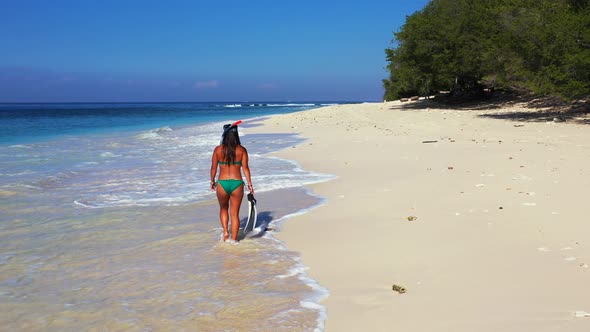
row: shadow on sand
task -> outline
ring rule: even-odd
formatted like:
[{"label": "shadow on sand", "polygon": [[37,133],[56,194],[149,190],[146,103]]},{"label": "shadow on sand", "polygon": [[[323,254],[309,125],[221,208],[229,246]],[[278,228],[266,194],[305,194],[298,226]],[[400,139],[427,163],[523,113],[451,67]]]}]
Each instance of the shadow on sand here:
[{"label": "shadow on sand", "polygon": [[[391,110],[401,110],[446,109],[456,111],[492,111],[492,112],[479,115],[481,117],[514,121],[525,122],[570,122],[580,124],[590,124],[590,100],[579,100],[575,102],[567,104],[553,98],[516,97],[510,95],[506,96],[497,96],[481,100],[454,100],[440,95],[430,99],[422,99],[415,101],[411,101],[390,107]],[[516,107],[527,109],[522,111],[506,110],[506,108]],[[500,112],[494,113],[495,109]]]},{"label": "shadow on sand", "polygon": [[[255,228],[260,229],[260,231],[252,235],[247,236],[249,238],[258,238],[264,236],[268,231],[272,231],[272,229],[268,227],[270,223],[275,219],[270,211],[264,211],[259,213],[258,212]],[[246,234],[245,235],[243,231],[246,224],[248,217],[241,219],[240,224],[240,230],[238,234],[238,242],[246,238]]]}]

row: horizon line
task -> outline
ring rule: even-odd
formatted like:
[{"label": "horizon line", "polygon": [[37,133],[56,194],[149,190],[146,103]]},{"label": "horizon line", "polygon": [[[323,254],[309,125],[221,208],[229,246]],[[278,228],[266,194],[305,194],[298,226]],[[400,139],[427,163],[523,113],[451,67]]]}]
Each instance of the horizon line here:
[{"label": "horizon line", "polygon": [[58,102],[54,101],[50,102],[41,101],[35,102],[4,102],[0,101],[0,104],[6,105],[11,104],[15,105],[22,104],[178,104],[201,103],[211,103],[234,104],[252,103],[257,104],[264,103],[268,104],[269,103],[351,103],[374,102],[380,102],[377,100],[317,100],[313,101],[307,100],[299,100],[297,101],[127,101],[123,102],[111,101],[87,101],[89,102],[80,101]]}]

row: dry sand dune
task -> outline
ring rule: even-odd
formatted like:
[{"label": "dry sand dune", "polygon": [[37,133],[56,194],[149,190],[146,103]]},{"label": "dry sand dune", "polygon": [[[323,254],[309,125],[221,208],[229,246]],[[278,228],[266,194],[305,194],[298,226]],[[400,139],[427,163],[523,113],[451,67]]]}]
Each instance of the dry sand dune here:
[{"label": "dry sand dune", "polygon": [[[258,132],[296,132],[308,139],[302,144],[280,151],[277,155],[298,161],[305,169],[338,175],[336,180],[311,186],[314,192],[328,198],[328,204],[287,222],[279,234],[291,249],[300,251],[311,276],[329,289],[331,294],[325,301],[328,309],[326,331],[589,331],[590,314],[590,223],[588,201],[590,186],[590,127],[548,113],[541,116],[518,104],[503,108],[462,110],[440,109],[423,100],[411,104],[398,102],[338,105],[297,113],[274,116],[254,130]],[[405,287],[408,291],[402,294],[392,291],[393,284]]]}]

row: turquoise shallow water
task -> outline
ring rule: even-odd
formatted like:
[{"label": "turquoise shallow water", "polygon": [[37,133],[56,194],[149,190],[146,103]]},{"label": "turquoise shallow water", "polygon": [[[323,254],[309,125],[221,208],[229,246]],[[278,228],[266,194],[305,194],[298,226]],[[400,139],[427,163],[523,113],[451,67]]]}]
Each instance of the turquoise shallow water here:
[{"label": "turquoise shallow water", "polygon": [[[267,153],[302,142],[299,137],[284,134],[262,135],[249,133],[248,128],[257,125],[255,120],[246,120],[240,130],[243,144],[249,148],[254,183],[257,189],[260,222],[272,229],[234,245],[218,242],[221,232],[216,201],[208,189],[210,153],[218,142],[222,123],[236,121],[231,112],[241,106],[232,105],[227,119],[179,124],[155,122],[143,129],[124,127],[82,132],[70,131],[0,145],[0,318],[0,325],[12,330],[74,331],[86,330],[141,331],[152,330],[219,331],[322,330],[326,310],[317,302],[328,293],[308,276],[297,255],[271,236],[291,214],[301,213],[323,202],[306,191],[302,185],[330,180],[331,175],[312,173],[302,169],[294,162],[271,157]],[[244,204],[241,212],[244,218],[247,210]]]}]

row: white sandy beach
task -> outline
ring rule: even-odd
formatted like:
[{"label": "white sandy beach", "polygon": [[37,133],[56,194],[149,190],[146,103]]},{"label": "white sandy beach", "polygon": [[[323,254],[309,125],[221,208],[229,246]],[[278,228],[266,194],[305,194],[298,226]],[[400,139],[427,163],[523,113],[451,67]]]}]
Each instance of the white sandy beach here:
[{"label": "white sandy beach", "polygon": [[[328,203],[307,214],[295,217],[286,222],[278,235],[290,249],[301,252],[310,276],[329,289],[331,295],[323,301],[329,311],[325,331],[590,331],[590,219],[587,214],[590,183],[590,126],[580,124],[548,122],[524,122],[483,118],[480,114],[522,111],[518,108],[471,111],[458,111],[429,108],[420,100],[404,110],[399,102],[338,105],[292,114],[273,116],[254,132],[296,132],[309,139],[302,144],[279,152],[279,156],[298,161],[304,169],[338,175],[336,180],[311,186],[314,192],[327,198]],[[407,292],[402,294],[392,291],[393,283],[405,287]]]}]

